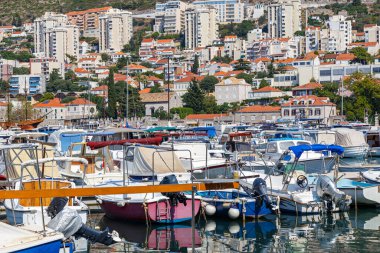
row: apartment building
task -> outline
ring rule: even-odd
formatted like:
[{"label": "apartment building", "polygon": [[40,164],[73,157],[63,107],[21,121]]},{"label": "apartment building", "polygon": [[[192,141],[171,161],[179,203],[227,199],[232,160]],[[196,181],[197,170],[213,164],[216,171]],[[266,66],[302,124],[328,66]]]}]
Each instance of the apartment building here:
[{"label": "apartment building", "polygon": [[198,47],[205,47],[211,45],[218,37],[218,29],[216,15],[216,8],[200,8],[198,9],[190,9],[186,10],[185,15],[185,47],[189,49],[194,49]]},{"label": "apartment building", "polygon": [[16,62],[12,60],[0,59],[0,80],[7,81],[8,81],[11,76],[13,73],[13,69],[16,65]]},{"label": "apartment building", "polygon": [[46,90],[46,86],[45,77],[42,75],[11,75],[13,76],[9,79],[10,93],[12,95],[25,94],[32,95],[44,93]]},{"label": "apartment building", "polygon": [[133,34],[132,13],[127,11],[124,11],[116,9],[111,9],[103,15],[99,17],[99,34],[100,32],[99,41],[99,52],[117,52],[122,50],[124,45],[129,43]]},{"label": "apartment building", "polygon": [[68,20],[69,23],[78,27],[83,36],[88,37],[99,37],[99,17],[105,13],[113,9],[109,6],[106,7],[98,8],[94,8],[86,10],[80,11],[74,11],[67,13],[66,13]]},{"label": "apartment building", "polygon": [[56,58],[31,58],[30,61],[30,74],[33,75],[44,75],[47,81],[49,77],[49,75],[54,71],[52,70],[57,69],[59,73],[60,73],[63,78],[64,74],[64,64],[60,63]]},{"label": "apartment building", "polygon": [[59,14],[51,12],[46,12],[42,17],[35,19],[34,24],[34,51],[36,56],[39,57],[53,58],[57,59],[59,63],[64,64],[67,59],[67,54],[78,58],[79,52],[79,30],[77,26],[72,25],[68,25],[67,16],[63,14]]},{"label": "apartment building", "polygon": [[379,26],[375,24],[367,24],[365,25],[364,26],[364,32],[365,42],[375,42],[380,43],[380,26]]},{"label": "apartment building", "polygon": [[328,40],[326,48],[327,51],[332,52],[343,52],[346,50],[348,45],[352,43],[352,30],[351,21],[345,19],[347,18],[341,15],[335,15],[330,17],[328,21],[326,23],[328,30]]},{"label": "apartment building", "polygon": [[238,38],[234,35],[229,35],[231,36],[225,36],[224,40],[224,55],[231,57],[234,60],[243,59],[241,58],[246,58],[246,51],[247,49],[246,44],[246,40],[243,40]]},{"label": "apartment building", "polygon": [[169,1],[165,3],[156,3],[154,31],[162,33],[171,34],[177,34],[185,29],[185,10],[190,7],[187,3],[179,1]]},{"label": "apartment building", "polygon": [[194,1],[192,4],[197,8],[211,7],[216,9],[217,13],[217,22],[222,24],[231,23],[241,23],[244,19],[244,12],[245,4],[240,1],[242,0],[197,0],[199,1]]},{"label": "apartment building", "polygon": [[292,37],[296,31],[301,31],[301,0],[280,0],[276,3],[268,5],[268,29],[269,37],[274,38],[288,37]]}]

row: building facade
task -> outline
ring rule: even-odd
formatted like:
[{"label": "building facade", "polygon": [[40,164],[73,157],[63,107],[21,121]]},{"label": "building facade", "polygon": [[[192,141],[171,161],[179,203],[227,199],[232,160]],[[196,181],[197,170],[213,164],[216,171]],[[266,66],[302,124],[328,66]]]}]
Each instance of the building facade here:
[{"label": "building facade", "polygon": [[301,31],[301,0],[280,0],[279,2],[272,4],[268,5],[268,31],[269,37],[274,38],[288,37],[292,37],[296,31]]},{"label": "building facade", "polygon": [[217,12],[217,22],[222,24],[225,23],[240,23],[244,20],[244,16],[245,10],[244,11],[245,4],[240,1],[242,0],[197,0],[199,1],[194,1],[192,4],[197,8],[210,7],[215,8]]},{"label": "building facade", "polygon": [[99,52],[117,52],[122,50],[123,46],[129,43],[133,34],[132,13],[127,11],[123,11],[116,9],[112,9],[103,15],[99,17],[99,34],[100,32],[99,41]]},{"label": "building facade", "polygon": [[185,11],[189,6],[187,3],[179,1],[169,1],[165,3],[156,3],[154,31],[162,33],[171,34],[177,34],[184,30],[185,26]]},{"label": "building facade", "polygon": [[203,8],[201,9],[190,9],[186,10],[185,15],[185,47],[189,49],[193,49],[199,47],[205,47],[211,45],[218,37],[218,29],[216,17],[216,8]]},{"label": "building facade", "polygon": [[23,94],[32,95],[44,93],[46,90],[46,84],[45,77],[42,75],[14,75],[9,79],[10,93],[10,94],[14,95]]}]

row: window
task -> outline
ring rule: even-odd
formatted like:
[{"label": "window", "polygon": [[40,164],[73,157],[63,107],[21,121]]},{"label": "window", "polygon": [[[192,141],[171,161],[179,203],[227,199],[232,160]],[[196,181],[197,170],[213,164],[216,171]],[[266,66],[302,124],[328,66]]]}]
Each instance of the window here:
[{"label": "window", "polygon": [[296,115],[296,109],[292,109],[291,115],[293,116]]},{"label": "window", "polygon": [[290,110],[286,109],[284,111],[284,116],[289,116],[289,111]]},{"label": "window", "polygon": [[309,109],[308,114],[309,116],[313,116],[313,110],[311,109]]},{"label": "window", "polygon": [[342,69],[334,69],[333,72],[334,77],[335,76],[339,76],[344,75],[344,70]]},{"label": "window", "polygon": [[320,109],[315,109],[315,115],[318,116],[322,113],[321,112]]},{"label": "window", "polygon": [[331,70],[320,70],[320,76],[330,76],[331,74]]},{"label": "window", "polygon": [[276,153],[277,151],[276,143],[268,143],[267,146],[267,151],[265,152],[270,153]]}]

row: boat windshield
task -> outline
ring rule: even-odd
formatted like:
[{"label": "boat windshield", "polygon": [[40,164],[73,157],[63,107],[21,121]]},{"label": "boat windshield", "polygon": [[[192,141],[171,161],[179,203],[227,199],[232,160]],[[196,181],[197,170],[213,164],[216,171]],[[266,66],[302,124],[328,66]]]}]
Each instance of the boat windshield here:
[{"label": "boat windshield", "polygon": [[294,146],[295,145],[293,141],[286,141],[284,142],[280,142],[279,145],[280,152],[282,152],[288,150],[288,149],[290,146]]}]

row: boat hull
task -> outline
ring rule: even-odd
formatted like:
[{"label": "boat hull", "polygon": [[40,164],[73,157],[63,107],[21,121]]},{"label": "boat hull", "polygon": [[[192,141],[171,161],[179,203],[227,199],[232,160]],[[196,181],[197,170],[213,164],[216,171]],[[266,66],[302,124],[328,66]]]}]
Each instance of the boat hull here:
[{"label": "boat hull", "polygon": [[355,146],[353,147],[344,147],[344,150],[343,157],[348,158],[360,158],[365,157],[368,153],[368,146]]},{"label": "boat hull", "polygon": [[37,253],[46,252],[50,252],[54,253],[54,252],[58,253],[60,251],[61,245],[62,244],[60,240],[56,240],[58,241],[54,241],[47,243],[43,244],[32,247],[14,251],[16,253]]},{"label": "boat hull", "polygon": [[[187,198],[186,205],[180,203],[176,206],[171,206],[168,199],[160,199],[156,201],[138,202],[118,201],[114,201],[106,200],[102,199],[100,205],[106,216],[112,219],[120,219],[124,220],[146,222],[146,221],[165,224],[170,223],[177,223],[187,221],[192,219],[192,202],[190,198]],[[200,199],[195,199],[194,202],[195,206],[194,207],[195,215],[197,215],[199,211],[201,202]]]},{"label": "boat hull", "polygon": [[348,195],[351,196],[352,200],[352,205],[356,205],[354,204],[361,205],[376,206],[380,205],[380,186],[375,185],[377,186],[373,186],[364,188],[357,187],[355,191],[355,188],[337,188],[342,191]]}]

